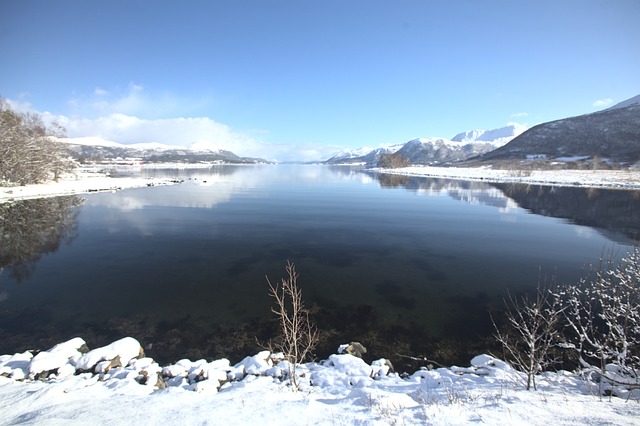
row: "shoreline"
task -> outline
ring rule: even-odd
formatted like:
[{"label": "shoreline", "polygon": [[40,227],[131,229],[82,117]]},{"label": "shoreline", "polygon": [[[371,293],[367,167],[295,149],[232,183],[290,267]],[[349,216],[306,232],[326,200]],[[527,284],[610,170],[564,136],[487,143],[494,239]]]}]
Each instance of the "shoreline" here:
[{"label": "shoreline", "polygon": [[404,168],[390,169],[373,168],[368,170],[377,173],[402,176],[436,178],[495,183],[506,183],[553,186],[636,190],[640,189],[640,171],[606,170],[511,170],[484,168],[482,167],[472,168],[439,167],[425,166],[412,166]]},{"label": "shoreline", "polygon": [[[640,170],[625,171],[621,170],[509,170],[482,167],[474,168],[439,167],[425,166],[411,166],[403,168],[393,169],[372,168],[365,171],[382,174],[413,177],[421,177],[495,183],[512,183],[516,184],[594,188],[640,190]],[[176,178],[111,177],[105,174],[80,170],[72,175],[68,175],[56,182],[52,181],[44,183],[19,186],[0,187],[0,204],[23,200],[99,192],[114,192],[118,190],[150,186],[169,185],[180,183]],[[193,164],[195,165],[182,165],[181,168],[206,168],[212,165]],[[152,168],[173,168],[174,164],[161,167],[156,166]]]},{"label": "shoreline", "polygon": [[[466,365],[419,369],[411,374],[399,375],[383,358],[367,362],[340,349],[324,361],[299,363],[293,371],[282,354],[264,350],[233,364],[227,359],[183,359],[165,366],[146,356],[139,342],[131,337],[124,337],[106,346],[90,349],[82,338],[77,337],[56,345],[47,351],[0,355],[0,423],[94,424],[101,423],[118,425],[175,423],[178,418],[182,424],[203,424],[210,418],[221,424],[258,424],[327,425],[344,424],[463,425],[480,422],[486,424],[607,424],[634,425],[640,413],[637,390],[617,387],[615,397],[598,397],[598,383],[586,379],[574,371],[543,372],[536,375],[537,390],[525,390],[526,375],[498,358],[485,354],[474,356]],[[296,374],[297,384],[292,385],[291,374]]]},{"label": "shoreline", "polygon": [[82,194],[98,192],[113,192],[124,189],[137,188],[152,186],[174,185],[180,181],[172,178],[115,177],[111,177],[103,174],[77,174],[79,175],[65,177],[56,182],[52,181],[44,183],[19,186],[0,187],[0,204],[25,200]]}]

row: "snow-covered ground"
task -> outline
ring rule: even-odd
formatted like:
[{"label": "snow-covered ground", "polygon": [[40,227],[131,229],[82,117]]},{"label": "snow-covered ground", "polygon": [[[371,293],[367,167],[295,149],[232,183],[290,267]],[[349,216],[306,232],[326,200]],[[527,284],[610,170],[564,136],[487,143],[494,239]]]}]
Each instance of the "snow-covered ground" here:
[{"label": "snow-covered ground", "polygon": [[371,169],[381,173],[415,176],[420,176],[466,180],[493,182],[505,182],[563,186],[598,187],[640,189],[640,170],[531,170],[515,170],[493,169],[489,167],[463,168],[449,167],[412,166],[398,169]]},{"label": "snow-covered ground", "polygon": [[174,179],[162,178],[120,177],[115,178],[101,173],[84,170],[75,173],[67,175],[58,181],[52,181],[44,183],[20,186],[4,187],[0,186],[0,203],[19,200],[59,196],[69,195],[93,192],[115,191],[120,189],[172,184],[177,183]]},{"label": "snow-covered ground", "polygon": [[128,337],[104,347],[80,354],[84,341],[78,337],[34,356],[30,352],[0,356],[0,424],[113,424],[311,425],[401,425],[422,424],[445,425],[483,424],[494,425],[550,425],[601,424],[640,425],[640,391],[621,397],[597,397],[596,386],[569,372],[546,373],[538,377],[538,391],[525,391],[522,376],[502,361],[487,355],[480,355],[471,360],[470,366],[420,370],[403,377],[389,370],[383,359],[369,364],[349,354],[334,354],[324,361],[305,364],[297,369],[302,374],[300,390],[294,393],[287,382],[287,363],[265,350],[232,366],[227,359],[193,361],[185,359],[164,367],[145,357],[136,339]]}]

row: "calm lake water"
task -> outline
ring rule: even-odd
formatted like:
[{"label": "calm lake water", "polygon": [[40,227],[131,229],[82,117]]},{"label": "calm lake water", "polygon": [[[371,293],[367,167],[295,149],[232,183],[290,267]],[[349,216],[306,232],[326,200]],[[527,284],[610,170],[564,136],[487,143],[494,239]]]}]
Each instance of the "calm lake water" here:
[{"label": "calm lake water", "polygon": [[640,231],[640,196],[638,191],[595,190],[517,185],[497,185],[437,179],[381,176],[353,169],[316,166],[220,166],[202,170],[146,170],[139,174],[179,177],[183,184],[0,205],[2,244],[0,282],[0,354],[31,348],[43,348],[79,334],[93,347],[126,335],[136,337],[153,357],[166,363],[186,356],[193,359],[226,356],[234,360],[257,351],[256,337],[265,340],[274,333],[265,275],[279,281],[287,259],[296,265],[305,300],[324,335],[317,354],[321,357],[347,341],[358,340],[370,348],[371,356],[422,355],[445,362],[465,362],[479,351],[494,347],[489,310],[499,310],[508,289],[515,294],[534,290],[540,275],[573,282],[585,274],[586,267],[610,249],[624,254]]}]

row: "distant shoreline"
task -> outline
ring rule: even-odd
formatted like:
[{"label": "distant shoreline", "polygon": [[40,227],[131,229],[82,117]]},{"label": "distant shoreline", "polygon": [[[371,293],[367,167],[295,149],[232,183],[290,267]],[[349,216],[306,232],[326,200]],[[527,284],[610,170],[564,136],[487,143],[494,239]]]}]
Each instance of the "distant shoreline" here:
[{"label": "distant shoreline", "polygon": [[404,168],[390,169],[373,168],[368,170],[378,173],[404,176],[437,178],[498,183],[508,183],[557,186],[636,190],[640,189],[640,170],[627,171],[623,170],[504,170],[479,167],[473,168],[440,167],[420,166],[412,166]]},{"label": "distant shoreline", "polygon": [[[486,168],[471,168],[412,166],[404,168],[390,169],[375,168],[366,170],[377,173],[403,176],[436,178],[484,182],[596,188],[640,190],[640,170],[627,171],[615,170],[505,170]],[[171,185],[179,182],[175,179],[167,178],[113,177],[100,173],[89,173],[81,171],[57,181],[22,186],[0,187],[0,204],[14,201],[98,192],[111,192],[123,189],[163,185]],[[145,168],[206,168],[212,165],[194,164],[168,164],[164,165],[153,165]]]}]

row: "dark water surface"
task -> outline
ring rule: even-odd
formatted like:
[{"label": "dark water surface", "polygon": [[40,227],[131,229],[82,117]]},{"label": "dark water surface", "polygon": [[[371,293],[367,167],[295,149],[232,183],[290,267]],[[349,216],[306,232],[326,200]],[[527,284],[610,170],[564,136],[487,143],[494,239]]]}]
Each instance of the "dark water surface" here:
[{"label": "dark water surface", "polygon": [[464,362],[469,356],[493,347],[488,309],[500,309],[508,288],[513,294],[534,289],[540,272],[545,276],[557,275],[559,281],[575,281],[607,250],[626,251],[640,230],[640,198],[637,191],[594,190],[517,185],[499,185],[435,179],[379,176],[352,169],[314,166],[222,166],[201,170],[143,171],[145,175],[171,175],[185,180],[181,185],[139,189],[0,205],[2,241],[0,283],[0,354],[47,346],[79,334],[93,347],[128,334],[139,339],[152,357],[169,363],[182,357],[207,358],[226,356],[233,360],[257,350],[255,338],[267,339],[274,331],[264,275],[279,281],[287,259],[295,263],[305,299],[324,334],[319,356],[350,340],[359,340],[371,349],[371,356],[424,355],[446,362]]}]

